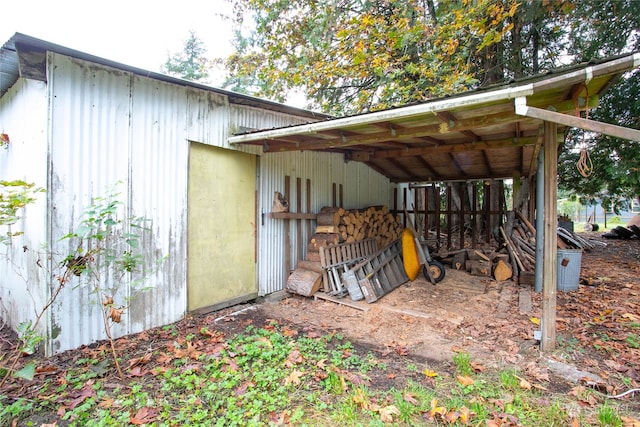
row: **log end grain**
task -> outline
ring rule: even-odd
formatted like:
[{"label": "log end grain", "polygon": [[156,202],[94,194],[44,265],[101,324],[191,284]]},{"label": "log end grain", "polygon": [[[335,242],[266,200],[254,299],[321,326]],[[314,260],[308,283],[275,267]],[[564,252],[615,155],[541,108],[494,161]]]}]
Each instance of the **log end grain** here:
[{"label": "log end grain", "polygon": [[296,268],[287,279],[286,290],[290,292],[304,296],[310,297],[319,290],[322,280],[322,274],[320,273],[302,268]]}]

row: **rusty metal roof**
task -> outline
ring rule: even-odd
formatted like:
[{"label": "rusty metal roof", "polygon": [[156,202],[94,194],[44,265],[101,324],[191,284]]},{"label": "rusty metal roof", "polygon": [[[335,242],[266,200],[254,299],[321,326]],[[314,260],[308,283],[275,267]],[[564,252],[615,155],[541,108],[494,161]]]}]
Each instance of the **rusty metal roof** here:
[{"label": "rusty metal roof", "polygon": [[[231,137],[229,143],[261,145],[265,153],[275,152],[312,150],[343,153],[346,160],[363,162],[394,182],[412,182],[510,178],[516,175],[527,177],[535,173],[537,154],[542,143],[543,119],[526,115],[527,108],[563,114],[558,122],[558,141],[562,140],[564,130],[568,127],[563,117],[579,115],[580,111],[597,106],[600,96],[623,73],[640,65],[640,54],[629,54],[597,62],[560,69],[520,81],[412,105],[353,116],[326,120],[308,124],[248,133]],[[520,112],[516,111],[516,99],[521,105]]]}]

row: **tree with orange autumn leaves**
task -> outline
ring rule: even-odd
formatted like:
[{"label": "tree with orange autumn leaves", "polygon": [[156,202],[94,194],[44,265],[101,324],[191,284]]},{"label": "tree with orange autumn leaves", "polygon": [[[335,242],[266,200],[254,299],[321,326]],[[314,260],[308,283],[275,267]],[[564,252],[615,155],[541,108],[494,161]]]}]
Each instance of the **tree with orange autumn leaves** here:
[{"label": "tree with orange autumn leaves", "polygon": [[249,32],[237,31],[235,39],[236,52],[226,61],[230,76],[225,87],[280,101],[286,101],[286,95],[292,91],[302,91],[310,101],[309,107],[337,115],[365,112],[421,101],[521,77],[559,63],[558,42],[567,35],[564,29],[565,19],[575,7],[572,1],[554,0],[533,1],[515,0],[468,0],[440,2],[428,0],[229,0],[234,3],[237,28],[252,28]]}]

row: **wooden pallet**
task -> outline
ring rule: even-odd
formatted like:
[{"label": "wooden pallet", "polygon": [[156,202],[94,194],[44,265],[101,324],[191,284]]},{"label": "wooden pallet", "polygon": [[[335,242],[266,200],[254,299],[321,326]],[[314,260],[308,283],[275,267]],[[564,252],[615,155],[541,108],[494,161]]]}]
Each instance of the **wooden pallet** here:
[{"label": "wooden pallet", "polygon": [[375,239],[365,239],[365,240],[322,247],[320,249],[320,260],[322,268],[323,283],[325,292],[332,296],[341,297],[346,296],[348,292],[343,282],[342,275],[354,265],[377,252],[378,248]]},{"label": "wooden pallet", "polygon": [[409,281],[403,266],[401,240],[396,240],[375,254],[357,264],[343,274],[347,289],[352,299],[356,301],[364,298],[370,303],[374,302],[392,290]]}]

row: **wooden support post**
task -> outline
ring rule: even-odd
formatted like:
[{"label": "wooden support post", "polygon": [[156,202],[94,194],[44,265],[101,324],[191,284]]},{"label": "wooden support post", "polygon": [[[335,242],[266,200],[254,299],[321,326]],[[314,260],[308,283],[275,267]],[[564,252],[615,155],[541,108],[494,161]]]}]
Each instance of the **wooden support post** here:
[{"label": "wooden support post", "polygon": [[[295,261],[296,263],[303,258],[302,247],[302,220],[297,218],[296,223],[296,238],[297,256]],[[302,181],[299,176],[296,180],[296,212],[302,212]]]},{"label": "wooden support post", "polygon": [[452,247],[452,191],[452,187],[450,183],[447,186],[446,198],[447,196],[447,248],[449,251]]},{"label": "wooden support post", "polygon": [[332,207],[337,207],[337,187],[336,183],[333,183],[332,186]]},{"label": "wooden support post", "polygon": [[[290,220],[285,218],[284,223],[285,233],[284,240],[285,238],[284,247],[285,252],[284,255],[284,278],[288,280],[291,270],[291,261]],[[284,193],[286,200],[290,200],[290,176],[286,175],[285,178],[285,186]]]},{"label": "wooden support post", "polygon": [[436,184],[432,182],[432,186],[434,197],[435,202],[436,232],[436,237],[438,244],[438,250],[441,236],[441,225],[440,202],[441,204],[440,195],[440,187],[436,186]]},{"label": "wooden support post", "polygon": [[483,189],[484,208],[485,224],[485,243],[488,244],[491,242],[492,230],[491,199],[491,188],[489,184],[485,181]]},{"label": "wooden support post", "polygon": [[[311,213],[311,180],[307,178],[306,183],[306,192],[305,196],[306,198],[306,203],[305,212],[307,213]],[[306,239],[307,241],[310,237],[312,233],[312,228],[311,221],[306,221]]]},{"label": "wooden support post", "polygon": [[472,205],[471,209],[472,209],[471,215],[472,227],[472,248],[476,248],[478,240],[477,237],[477,202],[478,198],[477,185],[474,181],[473,185],[472,196]]},{"label": "wooden support post", "polygon": [[557,124],[545,121],[544,126],[544,240],[543,285],[541,331],[541,351],[550,352],[556,347],[556,304],[557,282],[557,182],[557,162],[558,158],[557,145]]},{"label": "wooden support post", "polygon": [[[407,212],[408,208],[407,207],[407,187],[403,188],[403,201],[402,205],[403,205],[404,212]],[[405,214],[403,217],[404,217],[403,226],[406,228],[410,221],[408,217],[409,216]]]},{"label": "wooden support post", "polygon": [[459,248],[461,249],[465,247],[464,245],[465,237],[464,239],[465,227],[465,189],[466,185],[462,181],[458,185],[458,193],[460,201],[459,222],[459,231],[460,237],[459,235],[460,243]]}]

